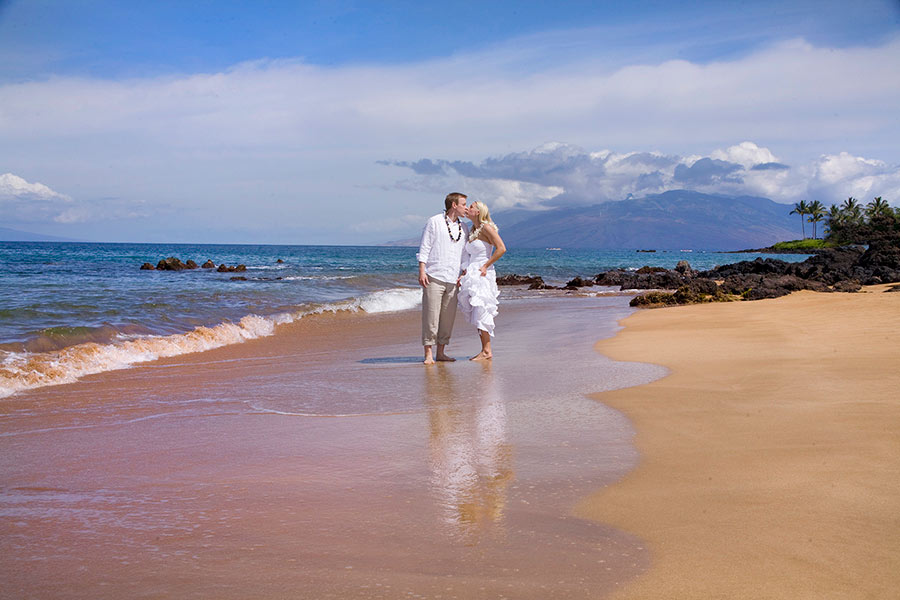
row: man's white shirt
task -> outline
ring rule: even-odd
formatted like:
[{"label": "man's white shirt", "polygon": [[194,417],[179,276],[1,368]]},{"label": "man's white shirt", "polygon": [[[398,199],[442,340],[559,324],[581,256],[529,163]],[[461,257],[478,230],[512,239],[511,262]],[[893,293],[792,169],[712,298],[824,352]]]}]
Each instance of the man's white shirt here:
[{"label": "man's white shirt", "polygon": [[461,257],[468,235],[468,227],[460,221],[449,221],[450,232],[443,212],[432,217],[426,222],[417,256],[418,262],[425,263],[425,272],[431,278],[446,282],[453,283],[457,281],[461,268]]}]

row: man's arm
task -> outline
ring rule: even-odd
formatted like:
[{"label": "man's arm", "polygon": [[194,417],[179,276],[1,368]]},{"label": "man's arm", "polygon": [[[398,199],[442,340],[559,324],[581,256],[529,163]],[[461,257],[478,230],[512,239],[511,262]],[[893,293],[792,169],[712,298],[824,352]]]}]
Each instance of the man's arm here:
[{"label": "man's arm", "polygon": [[418,282],[422,287],[426,287],[430,281],[425,271],[425,266],[432,247],[434,243],[435,235],[433,220],[429,218],[424,228],[417,257],[419,268]]}]

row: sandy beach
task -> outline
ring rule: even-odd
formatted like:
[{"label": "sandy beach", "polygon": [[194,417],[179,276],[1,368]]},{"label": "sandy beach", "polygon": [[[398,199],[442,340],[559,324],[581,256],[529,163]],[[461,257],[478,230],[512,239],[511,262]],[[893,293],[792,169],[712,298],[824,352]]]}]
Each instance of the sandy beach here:
[{"label": "sandy beach", "polygon": [[[418,312],[318,314],[281,327],[273,336],[87,377],[77,383],[36,389],[4,399],[0,435],[1,597],[86,598],[146,597],[445,598],[888,598],[900,582],[900,403],[897,399],[900,317],[900,294],[882,293],[883,285],[859,294],[798,293],[777,300],[681,307],[632,313],[625,297],[544,299],[506,303],[492,364],[419,365]],[[478,341],[461,327],[452,352],[460,358],[476,353]]]},{"label": "sandy beach", "polygon": [[894,598],[900,585],[900,335],[900,293],[882,293],[888,286],[872,286],[857,294],[822,294],[802,292],[774,300],[681,307],[638,312],[624,320],[625,330],[614,338],[597,343],[597,350],[615,359],[648,361],[671,368],[671,375],[644,386],[594,395],[595,399],[623,411],[634,422],[641,463],[622,480],[582,501],[574,513],[623,529],[648,542],[652,568],[614,596],[620,598]]}]

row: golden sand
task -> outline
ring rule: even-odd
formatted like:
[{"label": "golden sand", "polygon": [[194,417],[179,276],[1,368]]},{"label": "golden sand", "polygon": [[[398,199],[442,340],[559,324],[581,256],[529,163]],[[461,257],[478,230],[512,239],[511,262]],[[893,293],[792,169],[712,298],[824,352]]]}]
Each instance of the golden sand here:
[{"label": "golden sand", "polygon": [[639,312],[624,320],[625,330],[613,339],[601,341],[596,348],[613,359],[659,363],[671,369],[671,375],[648,385],[596,395],[596,399],[624,411],[633,421],[642,461],[625,479],[582,501],[574,512],[631,532],[648,541],[653,562],[649,571],[615,597],[625,598],[896,598],[900,587],[900,293],[883,293],[887,286],[872,286],[857,294],[819,294],[807,291],[768,301],[689,306]]}]

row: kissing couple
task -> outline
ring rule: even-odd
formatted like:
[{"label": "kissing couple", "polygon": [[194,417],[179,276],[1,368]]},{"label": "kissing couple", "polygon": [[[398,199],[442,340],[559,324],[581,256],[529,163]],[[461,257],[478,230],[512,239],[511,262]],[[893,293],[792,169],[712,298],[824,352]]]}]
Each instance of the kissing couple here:
[{"label": "kissing couple", "polygon": [[[468,322],[477,328],[483,349],[469,360],[488,360],[492,358],[491,339],[494,334],[494,318],[498,313],[498,289],[493,265],[507,250],[485,204],[477,200],[468,207],[466,194],[454,192],[445,197],[445,210],[433,216],[426,222],[417,255],[419,270],[418,280],[423,289],[422,302],[422,343],[424,347],[424,364],[433,364],[437,361],[455,361],[444,352],[450,340],[458,306]],[[461,221],[461,216],[471,220],[471,227]]]}]

